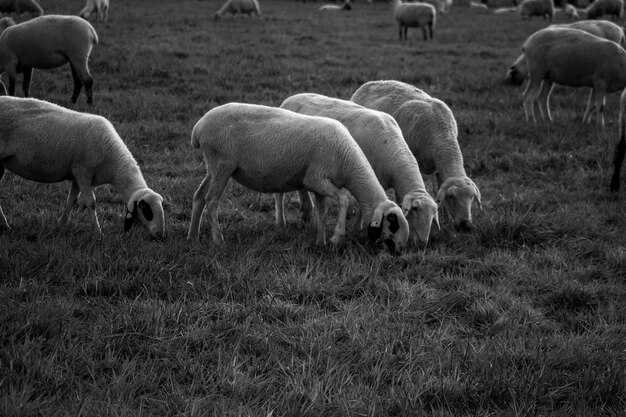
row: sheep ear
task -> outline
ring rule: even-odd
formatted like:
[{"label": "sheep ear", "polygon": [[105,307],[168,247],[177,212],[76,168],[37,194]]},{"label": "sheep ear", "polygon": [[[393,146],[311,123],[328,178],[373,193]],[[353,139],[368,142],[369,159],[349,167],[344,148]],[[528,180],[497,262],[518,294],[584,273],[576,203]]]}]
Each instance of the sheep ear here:
[{"label": "sheep ear", "polygon": [[136,201],[132,211],[128,210],[128,206],[127,208],[124,225],[124,232],[128,232],[133,225],[136,217],[136,210],[137,204]]},{"label": "sheep ear", "polygon": [[391,213],[386,216],[386,218],[389,223],[389,229],[391,233],[396,233],[399,229],[400,228],[398,220],[397,215],[393,213]]},{"label": "sheep ear", "polygon": [[382,232],[383,213],[381,208],[377,207],[374,211],[371,221],[368,227],[368,235],[369,239],[373,240],[377,240],[381,236]]},{"label": "sheep ear", "polygon": [[138,203],[137,207],[141,209],[143,215],[147,221],[152,221],[153,217],[153,213],[151,208],[149,204],[143,200],[142,200]]}]

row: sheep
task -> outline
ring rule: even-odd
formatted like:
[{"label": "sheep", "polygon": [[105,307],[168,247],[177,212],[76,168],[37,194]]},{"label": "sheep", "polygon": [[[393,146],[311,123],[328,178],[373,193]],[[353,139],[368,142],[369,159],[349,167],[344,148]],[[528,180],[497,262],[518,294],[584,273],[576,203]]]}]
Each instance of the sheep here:
[{"label": "sheep", "polygon": [[339,5],[324,5],[319,8],[318,11],[340,11],[344,10],[348,11],[352,9],[352,6],[351,6],[349,1],[345,1],[341,6]]},{"label": "sheep", "polygon": [[596,0],[585,9],[586,13],[587,19],[597,19],[604,15],[609,15],[614,18],[621,19],[623,14],[624,2],[623,0]]},{"label": "sheep", "polygon": [[613,193],[619,191],[620,185],[620,174],[621,168],[626,152],[626,87],[620,97],[619,131],[619,139],[614,152],[613,162],[614,166],[612,177],[610,185],[610,189]]},{"label": "sheep", "polygon": [[107,22],[108,18],[109,0],[87,0],[84,8],[79,12],[79,16],[87,20],[91,14],[95,11],[97,21],[102,21]]},{"label": "sheep", "polygon": [[[279,107],[302,114],[327,117],[337,120],[345,126],[363,151],[384,189],[394,188],[396,199],[409,223],[410,241],[420,248],[426,247],[433,222],[439,228],[436,203],[426,190],[417,161],[409,148],[395,119],[389,114],[366,108],[351,101],[339,99],[311,93],[293,95],[284,101]],[[277,211],[283,203],[282,193],[276,199]]]},{"label": "sheep", "polygon": [[463,164],[463,157],[457,140],[458,130],[454,116],[448,106],[442,101],[432,97],[423,91],[411,85],[396,80],[369,81],[357,89],[350,99],[358,104],[391,114],[396,120],[410,149],[414,155],[423,174],[436,173],[439,186],[435,199],[438,205],[443,205],[446,211],[453,221],[456,229],[464,232],[473,228],[471,208],[473,200],[481,207],[481,197],[479,189],[471,179],[467,177]]},{"label": "sheep", "polygon": [[569,20],[575,20],[579,19],[579,15],[577,10],[575,6],[571,4],[565,4],[567,5],[563,6],[563,11],[566,16]]},{"label": "sheep", "polygon": [[0,19],[0,33],[2,33],[7,27],[15,25],[17,23],[10,17],[5,17]]},{"label": "sheep", "polygon": [[452,3],[447,0],[418,0],[419,2],[431,4],[436,9],[437,13],[439,13],[446,14],[450,4]]},{"label": "sheep", "polygon": [[402,3],[402,0],[393,0],[393,11],[394,17],[398,24],[399,40],[407,40],[408,27],[421,27],[424,40],[433,39],[437,13],[435,8],[431,4],[425,3]]},{"label": "sheep", "polygon": [[526,20],[526,19],[530,20],[534,16],[542,16],[546,21],[546,18],[552,21],[554,13],[554,5],[553,0],[523,0],[518,7],[519,7],[519,12],[522,19]]},{"label": "sheep", "polygon": [[203,211],[206,203],[213,243],[220,244],[224,241],[217,218],[219,199],[231,177],[245,187],[263,193],[281,193],[301,190],[314,192],[317,224],[317,245],[326,245],[325,222],[327,197],[339,198],[339,217],[330,241],[335,245],[341,244],[345,235],[345,218],[349,203],[348,191],[356,198],[369,222],[368,235],[373,240],[381,239],[391,253],[400,254],[405,247],[409,236],[408,223],[397,204],[387,198],[364,154],[345,127],[337,121],[327,118],[302,115],[288,110],[260,105],[237,103],[230,103],[211,109],[194,126],[191,137],[191,145],[202,152],[208,173],[194,194],[188,240],[197,240]]},{"label": "sheep", "polygon": [[[604,20],[583,20],[567,24],[551,25],[551,27],[562,27],[578,29],[582,30],[596,36],[613,41],[624,47],[626,44],[626,39],[622,28],[616,24],[612,22]],[[528,72],[525,55],[521,54],[511,66],[508,72],[506,78],[514,84],[521,85],[528,76]],[[589,109],[584,113],[588,113]]]},{"label": "sheep", "polygon": [[591,87],[592,91],[589,97],[586,112],[583,117],[583,121],[591,121],[591,110],[595,103],[598,124],[604,125],[604,110],[605,94],[621,90],[626,86],[626,51],[616,43],[590,34],[582,30],[565,27],[547,27],[533,34],[524,43],[522,50],[526,58],[529,75],[529,82],[523,94],[523,104],[526,120],[536,121],[534,111],[534,102],[538,100],[541,117],[552,121],[549,106],[549,97],[554,84],[575,87]]},{"label": "sheep", "polygon": [[42,8],[36,0],[0,0],[0,13],[15,13],[16,15],[20,15],[24,13],[30,13],[32,17],[42,16],[44,12]]},{"label": "sheep", "polygon": [[[145,226],[152,238],[163,239],[165,224],[162,204],[163,198],[148,187],[136,161],[110,122],[101,116],[73,111],[48,102],[30,98],[18,98],[5,96],[0,98],[0,180],[6,170],[29,180],[47,183],[71,181],[71,186],[65,207],[59,220],[60,226],[66,226],[73,208],[78,200],[87,208],[93,232],[102,234],[95,209],[96,203],[93,187],[110,183],[126,202],[125,232],[136,222]],[[0,230],[11,230],[5,216],[0,207]]]},{"label": "sheep", "polygon": [[261,12],[259,4],[257,0],[228,0],[214,15],[214,20],[217,20],[222,17],[223,14],[232,14],[234,18],[238,14],[247,14],[250,18],[255,12],[257,16],[261,16]]},{"label": "sheep", "polygon": [[93,96],[92,92],[93,82],[88,66],[88,59],[94,44],[98,44],[98,37],[94,28],[85,20],[76,16],[46,15],[34,19],[10,26],[0,32],[0,74],[7,72],[9,80],[8,93],[13,96],[18,73],[23,73],[23,80],[22,85],[24,96],[28,97],[31,78],[34,68],[43,69],[49,69],[61,66],[69,62],[74,83],[74,89],[71,99],[74,104],[84,84],[88,104],[93,104]]}]

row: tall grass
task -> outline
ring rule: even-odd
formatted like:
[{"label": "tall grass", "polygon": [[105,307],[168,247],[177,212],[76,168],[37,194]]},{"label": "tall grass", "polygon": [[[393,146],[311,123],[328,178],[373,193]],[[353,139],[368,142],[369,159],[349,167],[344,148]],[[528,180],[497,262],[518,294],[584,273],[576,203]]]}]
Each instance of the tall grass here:
[{"label": "tall grass", "polygon": [[[109,117],[138,160],[150,186],[166,197],[167,238],[162,242],[149,241],[139,227],[123,235],[123,200],[108,186],[96,191],[104,238],[93,238],[80,211],[66,230],[54,225],[69,186],[36,184],[7,173],[2,181],[0,202],[14,231],[0,235],[0,416],[142,416],[173,415],[318,416],[322,415],[419,416],[617,416],[626,413],[625,373],[626,357],[626,203],[622,194],[608,193],[611,153],[617,134],[617,95],[608,98],[606,129],[580,123],[587,91],[556,87],[552,101],[555,123],[524,123],[520,88],[500,84],[525,37],[547,23],[459,8],[439,17],[434,42],[422,43],[419,31],[409,31],[409,42],[399,42],[388,4],[356,2],[351,13],[318,14],[319,3],[263,0],[263,19],[211,19],[221,2],[186,0],[135,0],[112,3],[108,23],[94,22],[101,40],[90,57],[96,105],[88,108],[82,96],[75,108]],[[300,223],[295,201],[287,206],[288,227],[274,228],[271,197],[230,184],[222,199],[220,217],[227,245],[214,247],[205,224],[199,244],[186,242],[193,193],[204,175],[203,159],[189,145],[191,127],[211,107],[233,101],[278,105],[290,94],[309,91],[347,99],[364,82],[375,79],[396,79],[416,85],[449,104],[457,119],[466,169],[481,189],[484,210],[475,209],[475,232],[457,235],[442,212],[442,231],[435,232],[427,249],[392,257],[357,232],[350,231],[345,247],[315,247],[315,230]],[[69,68],[35,72],[31,95],[68,106],[72,84]],[[67,0],[48,0],[43,6],[47,13],[77,13],[81,6]]]}]

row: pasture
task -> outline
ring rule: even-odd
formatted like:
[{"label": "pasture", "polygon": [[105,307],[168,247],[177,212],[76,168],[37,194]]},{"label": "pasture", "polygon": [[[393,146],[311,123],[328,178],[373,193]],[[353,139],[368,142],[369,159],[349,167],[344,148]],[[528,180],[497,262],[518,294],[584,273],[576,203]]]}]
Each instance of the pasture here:
[{"label": "pasture", "polygon": [[[55,227],[70,184],[35,184],[7,172],[0,184],[0,202],[13,231],[0,234],[0,415],[5,416],[556,416],[623,416],[626,410],[626,192],[608,193],[612,155],[617,135],[618,93],[608,97],[605,129],[580,123],[588,91],[556,87],[552,99],[553,124],[524,122],[520,87],[500,84],[526,36],[548,24],[542,20],[521,21],[516,13],[497,15],[458,7],[439,17],[433,42],[423,43],[419,29],[409,30],[409,41],[399,42],[389,3],[354,2],[352,12],[317,13],[320,2],[261,0],[262,19],[212,19],[222,2],[187,0],[113,0],[107,23],[91,21],[101,38],[91,55],[95,107],[88,107],[82,94],[73,109],[101,114],[112,122],[140,164],[149,186],[165,197],[167,238],[151,242],[139,226],[123,234],[124,201],[106,185],[96,191],[103,238],[91,236],[85,213],[76,212],[68,229]],[[315,247],[315,229],[300,223],[296,197],[287,205],[288,227],[280,230],[273,225],[273,199],[230,183],[222,197],[220,215],[226,246],[214,247],[205,222],[199,243],[186,242],[192,196],[206,172],[201,157],[189,144],[192,126],[212,107],[233,101],[275,105],[296,92],[314,92],[347,99],[365,81],[392,78],[415,85],[448,104],[456,116],[467,173],[481,189],[483,210],[474,207],[475,231],[457,234],[440,211],[441,231],[434,231],[426,251],[411,250],[395,258],[352,229],[343,248]],[[69,107],[73,79],[68,67],[34,72],[30,95]],[[45,13],[78,14],[83,2],[64,0],[43,0]],[[337,213],[331,208],[329,231]],[[430,191],[436,182],[425,177]]]}]

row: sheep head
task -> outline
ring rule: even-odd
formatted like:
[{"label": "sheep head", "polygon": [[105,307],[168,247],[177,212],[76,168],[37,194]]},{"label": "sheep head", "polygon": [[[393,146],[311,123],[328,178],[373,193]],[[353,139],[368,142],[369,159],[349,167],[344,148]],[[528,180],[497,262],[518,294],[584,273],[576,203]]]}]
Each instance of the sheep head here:
[{"label": "sheep head", "polygon": [[409,234],[409,225],[400,208],[393,202],[389,200],[377,205],[368,227],[368,237],[372,240],[381,240],[392,254],[400,254],[407,245]]},{"label": "sheep head", "polygon": [[473,228],[471,212],[471,207],[474,200],[478,203],[479,208],[481,208],[481,196],[478,188],[470,178],[466,177],[454,177],[446,180],[441,186],[436,197],[436,201],[438,205],[442,205],[448,214],[453,220],[455,228],[459,231],[469,231]]},{"label": "sheep head", "polygon": [[434,224],[439,231],[438,209],[437,205],[430,195],[424,192],[411,192],[403,197],[402,202],[402,211],[406,218],[409,225],[409,235],[410,241],[421,249],[425,248],[428,242],[432,224]]},{"label": "sheep head", "polygon": [[131,228],[134,223],[139,223],[146,227],[151,237],[155,239],[163,239],[165,235],[165,225],[163,205],[163,198],[157,193],[148,188],[144,188],[134,192],[128,202],[124,229],[126,233]]}]

